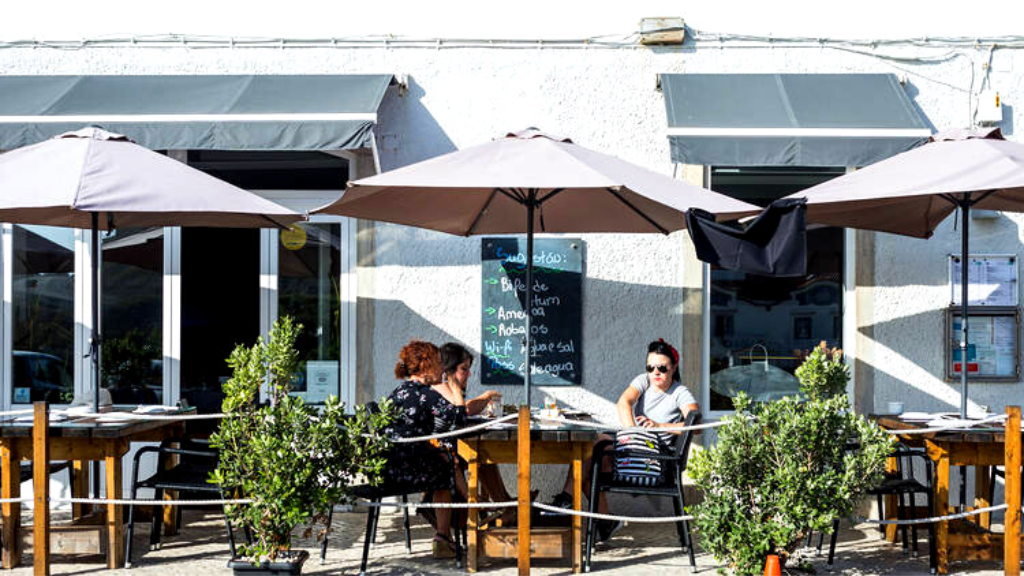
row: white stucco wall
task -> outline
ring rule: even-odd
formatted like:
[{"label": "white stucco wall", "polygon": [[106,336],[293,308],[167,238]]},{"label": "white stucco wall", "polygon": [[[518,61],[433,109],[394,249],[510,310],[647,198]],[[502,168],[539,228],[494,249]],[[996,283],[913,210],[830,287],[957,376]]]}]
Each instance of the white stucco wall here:
[{"label": "white stucco wall", "polygon": [[[379,143],[382,169],[391,169],[502,135],[507,131],[532,125],[666,174],[671,174],[663,98],[654,88],[658,72],[894,73],[907,76],[909,95],[936,128],[964,126],[969,120],[968,91],[980,88],[988,49],[967,49],[944,61],[929,64],[891,63],[870,56],[820,48],[724,48],[704,45],[695,48],[627,49],[437,49],[376,47],[361,49],[90,49],[74,51],[0,48],[0,74],[278,74],[386,72],[408,75],[409,91],[404,97],[390,92],[380,110]],[[682,234],[667,237],[586,235],[583,348],[584,387],[548,388],[565,405],[591,410],[610,420],[615,399],[629,380],[642,370],[645,343],[660,336],[678,344],[682,334]],[[459,340],[480,351],[480,239],[462,239],[394,225],[376,226],[374,259],[363,271],[372,276],[374,309],[373,338],[357,344],[372,349],[374,396],[386,394],[394,385],[392,370],[399,347],[412,337],[434,341]],[[942,380],[942,309],[948,302],[945,254],[959,251],[959,235],[948,220],[928,241],[876,234],[873,358],[863,359],[875,368],[875,407],[898,398],[910,409],[957,409],[959,388]],[[1021,97],[1024,54],[1002,49],[994,54],[990,83],[1002,93],[1007,115],[1002,127],[1010,138],[1021,118],[1016,103]],[[972,222],[973,252],[1021,253],[1023,217],[1006,214],[994,221]],[[1024,386],[1017,384],[974,384],[971,399],[1000,412],[1006,403],[1020,403]],[[903,56],[938,56],[951,49],[903,48]],[[520,399],[519,387],[505,389],[508,402]],[[471,384],[471,392],[479,392],[478,373]]]}]

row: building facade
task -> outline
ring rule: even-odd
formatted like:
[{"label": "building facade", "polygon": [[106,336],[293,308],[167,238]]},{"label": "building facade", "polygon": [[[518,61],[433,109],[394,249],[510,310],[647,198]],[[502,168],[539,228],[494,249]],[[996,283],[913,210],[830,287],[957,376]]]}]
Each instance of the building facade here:
[{"label": "building facade", "polygon": [[[337,198],[346,181],[410,164],[532,126],[655,170],[753,202],[769,200],[860,166],[856,163],[750,166],[699,164],[673,154],[661,80],[666,75],[799,75],[810,80],[801,94],[827,111],[834,105],[816,91],[815,76],[888,75],[928,131],[969,126],[990,90],[1000,93],[1003,134],[1014,140],[1024,54],[992,42],[925,41],[876,46],[831,41],[789,41],[690,34],[682,45],[644,46],[635,41],[507,42],[310,41],[300,46],[229,43],[141,45],[127,42],[65,50],[33,45],[0,48],[0,77],[45,76],[392,76],[372,119],[372,135],[353,146],[318,149],[307,143],[256,151],[198,140],[166,149],[166,153],[295,209],[308,210]],[[204,409],[215,409],[229,349],[266,331],[278,315],[296,314],[310,332],[300,343],[306,364],[303,384],[311,401],[332,392],[353,403],[385,396],[395,385],[393,370],[399,348],[411,339],[458,341],[482,351],[481,238],[462,238],[390,224],[320,216],[302,232],[165,228],[119,232],[104,240],[104,315],[108,344],[105,363],[117,401],[170,404],[185,398]],[[928,241],[855,230],[811,230],[809,275],[795,282],[775,282],[711,268],[697,261],[686,232],[657,235],[581,235],[583,257],[580,385],[540,387],[564,405],[613,419],[615,401],[628,382],[643,370],[647,342],[662,337],[682,350],[684,379],[708,415],[727,413],[731,395],[742,389],[755,394],[785,391],[801,351],[823,340],[844,348],[854,370],[850,396],[861,413],[883,411],[890,401],[903,401],[908,410],[955,411],[959,405],[959,384],[946,378],[946,310],[950,304],[949,254],[959,253],[960,224],[950,217]],[[91,389],[87,360],[81,359],[89,338],[88,236],[85,232],[7,224],[3,236],[3,315],[0,404],[7,409],[41,397],[60,402]],[[973,253],[1021,256],[1023,216],[986,213],[970,221]],[[1015,366],[1012,379],[971,383],[971,405],[998,412],[1024,395]],[[495,384],[509,404],[522,400],[521,386]],[[10,112],[0,125],[32,124],[40,119]],[[302,122],[278,118],[282,130],[303,131]],[[475,368],[470,393],[481,391],[479,363]],[[752,366],[768,375],[743,375],[742,366]],[[863,107],[884,95],[868,94]]]}]

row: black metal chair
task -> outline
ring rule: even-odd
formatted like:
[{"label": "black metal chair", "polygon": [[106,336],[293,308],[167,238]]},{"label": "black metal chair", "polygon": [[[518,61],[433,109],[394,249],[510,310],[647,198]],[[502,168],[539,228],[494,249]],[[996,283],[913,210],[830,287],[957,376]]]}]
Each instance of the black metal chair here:
[{"label": "black metal chair", "polygon": [[[637,496],[642,495],[664,496],[672,499],[675,516],[683,515],[686,505],[682,481],[682,476],[686,469],[690,448],[694,435],[693,430],[686,430],[676,440],[674,449],[672,453],[654,455],[646,452],[634,452],[626,450],[617,450],[611,441],[605,440],[597,443],[593,450],[591,464],[591,489],[589,501],[589,511],[596,514],[601,492],[620,493]],[[642,486],[625,481],[617,481],[613,473],[601,471],[603,458],[608,457],[614,458],[618,456],[630,456],[659,460],[662,464],[662,475],[655,484]],[[688,554],[691,567],[696,567],[692,538],[687,520],[677,522],[677,529],[682,549]],[[595,544],[596,528],[592,518],[587,518],[585,533],[585,571],[590,572],[592,551]],[[701,417],[700,412],[692,411],[687,416],[684,423],[687,427],[700,423]]]},{"label": "black metal chair", "polygon": [[[457,501],[458,494],[455,474],[459,474],[458,461],[454,453],[446,449],[452,465],[452,471],[447,486],[432,487],[420,486],[398,486],[382,484],[378,486],[362,485],[353,488],[353,494],[357,497],[368,501],[372,504],[367,513],[366,530],[360,567],[360,575],[364,575],[367,567],[369,551],[376,538],[381,506],[377,505],[385,498],[400,497],[404,505],[408,503],[408,496],[426,491],[449,490],[453,502]],[[462,568],[462,555],[466,536],[465,531],[461,531],[456,528],[455,515],[456,510],[452,509],[452,517],[451,530],[455,544],[456,568]],[[321,545],[321,562],[325,562],[330,528],[333,520],[333,506],[328,514],[324,536]],[[403,508],[405,537],[407,551],[411,552],[411,534],[408,508]],[[377,402],[371,402],[366,405],[372,414],[378,411]]]},{"label": "black metal chair", "polygon": [[[150,549],[158,547],[160,543],[163,517],[159,508],[165,490],[176,491],[181,499],[226,499],[221,487],[208,481],[211,473],[217,466],[218,452],[210,447],[207,441],[188,438],[171,438],[163,441],[160,446],[149,446],[138,449],[133,459],[132,480],[129,499],[137,500],[139,488],[154,490],[153,503],[155,507],[150,536]],[[129,505],[125,558],[125,567],[130,569],[132,562],[131,552],[135,521],[133,505]],[[157,454],[156,472],[141,481],[138,477],[141,458],[147,454]],[[234,535],[226,512],[225,521],[231,555],[236,556]],[[167,468],[168,458],[178,456],[178,462],[171,467]],[[181,505],[174,507],[180,525]]]},{"label": "black metal chair", "polygon": [[[895,450],[890,456],[896,459],[896,472],[887,473],[882,483],[867,493],[876,497],[879,516],[885,518],[884,503],[886,496],[894,496],[896,500],[896,517],[900,520],[917,518],[916,496],[924,493],[927,504],[927,514],[934,510],[933,494],[934,468],[924,449],[909,447],[899,443]],[[935,537],[934,524],[928,523],[929,563],[930,571],[933,575],[937,570],[937,553]],[[833,565],[839,525],[838,517],[833,522],[827,565]],[[917,558],[918,529],[916,524],[911,526],[912,555]],[[907,526],[903,524],[900,528],[904,552],[908,549]],[[923,464],[924,474],[919,478],[915,472],[913,463],[916,458]],[[819,534],[818,548],[819,554],[823,546],[824,534]],[[885,525],[879,524],[883,539],[886,533]],[[808,533],[807,546],[811,546],[812,534]]]}]

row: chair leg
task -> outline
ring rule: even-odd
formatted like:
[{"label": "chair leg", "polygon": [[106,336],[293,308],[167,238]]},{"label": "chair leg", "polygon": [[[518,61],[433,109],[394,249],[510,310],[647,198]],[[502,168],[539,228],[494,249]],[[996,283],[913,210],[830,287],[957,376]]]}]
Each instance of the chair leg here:
[{"label": "chair leg", "polygon": [[332,523],[333,515],[333,505],[329,509],[325,525],[325,530],[321,545],[320,558],[321,564],[325,563],[328,544],[329,535]]},{"label": "chair leg", "polygon": [[[379,512],[379,507],[369,507],[367,514],[367,519],[366,530],[364,539],[363,552],[360,568],[360,576],[365,575],[366,571],[369,551],[371,546],[375,529],[375,517]],[[376,503],[380,501],[379,498],[372,501]]]},{"label": "chair leg", "polygon": [[[914,524],[910,526],[911,534],[911,554],[913,558],[917,558],[919,556],[918,551],[918,526]],[[908,496],[910,503],[908,518],[917,519],[918,517],[916,505],[916,494],[911,493]]]},{"label": "chair leg", "polygon": [[[907,508],[904,502],[904,494],[900,494],[897,499],[897,518],[904,521],[907,517]],[[900,525],[900,532],[903,552],[906,553],[909,548],[908,531],[906,525]]]},{"label": "chair leg", "polygon": [[[885,517],[884,503],[882,494],[876,495],[877,503],[877,508],[879,516],[879,519],[884,519]],[[881,534],[881,539],[885,540],[886,536],[886,525],[882,524],[878,524],[878,529]]]},{"label": "chair leg", "polygon": [[830,539],[828,558],[827,562],[828,566],[832,566],[833,564],[838,536],[840,521],[839,517],[833,520],[832,531]]},{"label": "chair leg", "polygon": [[[687,520],[683,520],[682,524],[684,536],[684,545],[686,546],[691,568],[696,568],[694,547]],[[679,505],[680,509],[685,511],[686,504],[684,492],[681,480],[681,476],[676,476],[676,482]]]},{"label": "chair leg", "polygon": [[[131,559],[132,543],[134,532],[134,505],[129,505],[128,510],[128,525],[125,546],[125,555],[124,560],[125,564],[125,568],[131,568]],[[136,499],[137,491],[137,487],[133,481],[129,497],[132,501]]]},{"label": "chair leg", "polygon": [[805,547],[810,548],[812,545],[813,534],[813,530],[808,530],[808,532],[806,540]]},{"label": "chair leg", "polygon": [[[928,523],[928,530],[929,562],[930,574],[937,574],[937,545],[935,535],[935,523]],[[926,497],[928,513],[930,514],[935,510],[934,505],[933,494],[931,490],[926,493]]]},{"label": "chair leg", "polygon": [[[597,513],[600,497],[600,492],[598,489],[601,461],[604,458],[593,458],[591,473],[591,488],[590,495],[588,499],[588,508],[590,513]],[[591,566],[592,551],[595,545],[596,533],[596,528],[594,520],[591,516],[586,518],[585,537],[584,564],[583,568],[584,572],[590,572]]]},{"label": "chair leg", "polygon": [[819,533],[817,548],[816,555],[820,555],[822,551],[824,542],[825,535],[824,531]]},{"label": "chair leg", "polygon": [[[411,535],[409,511],[408,506],[403,508],[405,537],[407,550],[410,554],[412,552],[411,543]],[[402,500],[403,504],[408,504],[408,495],[402,494]]]},{"label": "chair leg", "polygon": [[[162,523],[162,514],[158,506],[154,506],[152,521],[152,525],[150,537],[150,549],[153,550],[159,549],[161,541]],[[154,489],[154,500],[158,502],[163,500],[164,491],[161,489]]]}]

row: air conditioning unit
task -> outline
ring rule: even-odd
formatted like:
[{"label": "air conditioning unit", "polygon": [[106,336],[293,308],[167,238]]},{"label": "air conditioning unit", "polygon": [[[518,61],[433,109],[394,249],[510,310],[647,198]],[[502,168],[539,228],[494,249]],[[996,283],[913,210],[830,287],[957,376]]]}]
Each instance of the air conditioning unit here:
[{"label": "air conditioning unit", "polygon": [[994,124],[1002,122],[1003,118],[1003,114],[999,92],[994,90],[987,90],[979,93],[978,103],[975,117],[975,121],[980,124]]}]

